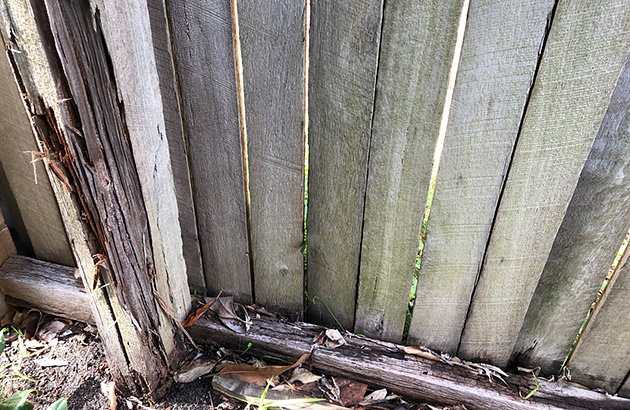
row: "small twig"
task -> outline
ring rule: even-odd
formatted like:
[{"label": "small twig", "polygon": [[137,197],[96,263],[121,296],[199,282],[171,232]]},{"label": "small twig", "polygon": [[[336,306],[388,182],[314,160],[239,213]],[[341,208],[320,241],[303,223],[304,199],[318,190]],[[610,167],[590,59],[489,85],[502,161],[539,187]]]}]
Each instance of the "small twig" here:
[{"label": "small twig", "polygon": [[181,324],[177,318],[174,313],[170,308],[163,300],[159,294],[154,290],[153,293],[156,299],[163,310],[173,321],[179,329],[186,337],[191,343],[195,349],[200,350],[199,346],[195,343],[191,336]]}]

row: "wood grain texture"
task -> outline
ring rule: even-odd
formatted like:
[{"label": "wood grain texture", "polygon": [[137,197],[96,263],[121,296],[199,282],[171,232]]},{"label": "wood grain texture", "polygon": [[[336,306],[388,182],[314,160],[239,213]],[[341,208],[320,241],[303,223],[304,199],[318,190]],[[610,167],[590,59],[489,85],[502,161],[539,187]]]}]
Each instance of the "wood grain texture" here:
[{"label": "wood grain texture", "polygon": [[540,50],[548,30],[548,18],[554,5],[554,0],[538,0],[524,4],[517,0],[506,1],[471,2],[451,109],[427,231],[426,243],[423,251],[415,304],[409,335],[409,342],[452,354],[456,353],[473,291],[481,265],[502,188],[537,65]]},{"label": "wood grain texture", "polygon": [[107,50],[110,56],[119,98],[123,102],[129,136],[149,223],[150,242],[152,246],[156,271],[165,273],[156,276],[158,291],[164,297],[172,295],[171,304],[176,315],[181,321],[187,315],[190,303],[190,294],[186,277],[187,272],[184,260],[182,234],[179,222],[177,195],[170,158],[169,139],[165,134],[164,104],[175,102],[162,99],[148,2],[137,2],[129,3],[125,0],[92,0],[92,7],[99,11]]},{"label": "wood grain texture", "polygon": [[630,400],[608,396],[600,393],[539,379],[540,389],[526,401],[519,396],[519,391],[526,394],[536,386],[532,377],[512,374],[505,378],[507,386],[499,382],[491,383],[486,376],[476,371],[467,370],[462,367],[405,354],[402,346],[349,334],[344,335],[348,344],[334,349],[316,344],[317,335],[324,330],[321,326],[303,323],[292,323],[264,318],[254,320],[250,332],[245,335],[238,335],[210,316],[203,316],[190,329],[191,336],[200,342],[211,340],[219,346],[228,346],[237,351],[242,351],[251,343],[250,352],[256,355],[270,354],[293,362],[303,354],[310,353],[308,360],[310,366],[329,375],[344,377],[366,383],[375,388],[385,388],[408,399],[445,405],[464,404],[467,409],[594,409],[626,409],[630,407]]},{"label": "wood grain texture", "polygon": [[560,1],[557,8],[508,175],[495,220],[478,285],[476,289],[458,353],[461,357],[486,360],[505,366],[512,352],[530,302],[583,167],[607,108],[613,90],[626,58],[630,41],[630,4],[622,0],[604,2],[582,2]]},{"label": "wood grain texture", "polygon": [[35,166],[38,178],[36,185],[31,156],[26,151],[39,151],[12,72],[7,56],[3,50],[0,57],[0,116],[0,164],[6,177],[11,192],[6,194],[12,195],[19,209],[20,216],[36,257],[40,259],[73,267],[74,262],[56,201],[47,178],[43,164],[40,160]]},{"label": "wood grain texture", "polygon": [[191,177],[189,167],[187,145],[183,131],[183,122],[177,85],[172,49],[171,35],[166,16],[164,1],[160,0],[148,0],[147,5],[154,56],[162,101],[164,133],[168,142],[168,149],[177,203],[177,207],[182,240],[183,252],[189,286],[194,293],[205,294],[206,290],[205,278],[202,265],[196,218],[192,195]]},{"label": "wood grain texture", "polygon": [[[351,329],[354,325],[355,300],[359,262],[368,155],[381,29],[383,6],[383,0],[343,1],[331,2],[320,0],[312,0],[311,5],[309,96],[309,199],[307,219],[308,233],[308,293],[310,300],[316,295],[325,302],[345,328]],[[321,302],[310,304],[307,311],[309,320],[335,326],[335,321]]]},{"label": "wood grain texture", "polygon": [[10,297],[27,302],[30,306],[55,315],[94,324],[94,320],[89,305],[88,295],[83,288],[80,279],[75,278],[74,268],[68,267],[21,256],[11,256],[0,268],[0,290]]},{"label": "wood grain texture", "polygon": [[627,148],[630,144],[630,60],[627,61],[616,86],[606,113],[583,170],[537,287],[515,347],[518,363],[524,366],[541,366],[544,373],[553,374],[559,370],[602,283],[630,226],[630,159],[627,154]]},{"label": "wood grain texture", "polygon": [[240,38],[243,66],[245,105],[248,144],[251,227],[251,240],[256,303],[287,313],[293,318],[302,317],[304,269],[303,256],[300,251],[303,240],[304,208],[304,137],[303,133],[304,19],[304,2],[281,0],[239,0],[238,6]]},{"label": "wood grain texture", "polygon": [[249,261],[248,231],[235,73],[230,5],[227,1],[212,0],[208,2],[197,0],[184,2],[173,0],[166,1],[172,31],[173,49],[179,82],[185,133],[189,143],[189,152],[199,236],[208,293],[215,294],[221,290],[242,302],[252,302],[252,288]]},{"label": "wood grain texture", "polygon": [[430,181],[435,146],[438,135],[463,0],[437,1],[421,2],[389,1],[385,3],[372,133],[370,149],[355,329],[359,333],[388,341],[399,342],[402,336],[426,199],[426,194]]},{"label": "wood grain texture", "polygon": [[[5,222],[2,212],[0,212],[0,266],[12,255],[16,254],[17,251],[10,232]],[[0,300],[0,311],[2,310],[2,301]],[[3,297],[0,293],[0,299],[4,299]]]},{"label": "wood grain texture", "polygon": [[[67,105],[58,102],[69,95],[67,88],[59,86],[63,76],[56,53],[44,5],[39,2],[33,9],[28,1],[1,1],[0,6],[2,17],[0,27],[3,39],[10,52],[12,67],[19,81],[20,91],[25,99],[25,106],[32,121],[46,114],[48,104],[57,108],[56,119],[61,122],[62,112],[67,112]],[[133,329],[129,315],[120,314],[120,309],[111,287],[92,287],[95,264],[92,256],[93,252],[86,236],[86,228],[82,220],[83,215],[75,195],[70,193],[62,181],[53,174],[47,165],[46,170],[54,193],[57,199],[65,226],[85,289],[89,295],[90,306],[94,316],[113,377],[117,379],[123,378],[133,380],[126,357],[125,349],[134,346],[131,339],[127,337],[123,340],[120,329]],[[45,147],[38,133],[33,130],[37,138],[37,143],[41,150]]]},{"label": "wood grain texture", "polygon": [[600,388],[612,394],[616,394],[618,389],[624,387],[625,397],[629,397],[627,387],[623,386],[626,376],[630,371],[630,345],[628,341],[630,337],[630,324],[627,319],[630,315],[630,264],[626,262],[630,252],[626,250],[626,254],[617,271],[609,283],[607,288],[598,305],[594,310],[566,366],[571,370],[572,380],[588,386]]}]

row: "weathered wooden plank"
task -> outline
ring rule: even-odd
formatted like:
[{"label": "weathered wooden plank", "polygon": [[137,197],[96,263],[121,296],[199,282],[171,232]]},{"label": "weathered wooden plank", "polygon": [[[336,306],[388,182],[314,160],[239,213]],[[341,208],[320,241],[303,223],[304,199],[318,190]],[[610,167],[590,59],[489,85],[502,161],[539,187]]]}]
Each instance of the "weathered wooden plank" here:
[{"label": "weathered wooden plank", "polygon": [[304,206],[304,138],[303,132],[304,34],[304,2],[295,1],[239,0],[238,5],[240,39],[242,55],[248,144],[252,261],[256,302],[277,310],[285,311],[293,318],[302,317],[304,269],[303,256],[300,251],[303,240]]},{"label": "weathered wooden plank", "polygon": [[540,389],[526,401],[518,395],[528,393],[536,386],[532,377],[512,374],[505,378],[507,386],[495,380],[492,384],[483,372],[468,370],[460,366],[410,355],[403,353],[403,346],[349,334],[345,334],[347,345],[331,348],[316,344],[317,335],[325,329],[320,326],[302,323],[292,323],[264,318],[254,320],[250,332],[239,336],[211,316],[204,316],[189,329],[194,339],[204,343],[211,340],[221,346],[229,346],[240,352],[251,343],[250,353],[270,355],[293,361],[306,353],[310,353],[307,363],[312,367],[334,376],[340,376],[367,383],[376,388],[385,387],[390,391],[411,399],[447,405],[463,404],[469,409],[626,409],[630,407],[630,400],[608,396],[588,390],[539,379]]},{"label": "weathered wooden plank", "polygon": [[605,390],[612,394],[622,387],[626,376],[630,371],[630,345],[628,341],[630,337],[630,324],[627,319],[630,315],[630,265],[627,261],[630,251],[627,250],[615,274],[611,279],[605,292],[585,328],[566,366],[571,370],[572,380],[591,387],[597,387]]},{"label": "weathered wooden plank", "polygon": [[[111,15],[104,17],[97,6],[80,0],[61,3],[51,0],[43,4],[38,2],[31,11],[24,2],[3,3],[4,35],[10,32],[12,57],[38,137],[50,155],[46,163],[55,170],[53,180],[76,257],[80,263],[82,280],[89,290],[96,323],[101,329],[110,368],[119,387],[132,392],[159,396],[163,394],[171,381],[170,377],[182,354],[183,340],[172,320],[178,321],[190,306],[185,271],[177,270],[177,262],[183,262],[180,236],[163,217],[158,208],[169,200],[144,201],[142,182],[163,183],[161,188],[172,187],[172,173],[162,164],[153,163],[146,153],[132,155],[132,141],[139,136],[130,130],[135,106],[132,98],[127,101],[119,101],[129,90],[129,76],[116,77],[115,66],[125,63],[140,63],[132,58],[123,60],[106,43],[107,34],[102,31],[102,21],[111,28]],[[147,5],[135,4],[117,21],[136,25],[133,35],[141,37],[148,33]],[[152,45],[131,35],[136,51],[150,61]],[[163,233],[172,232],[170,251],[163,251]],[[144,72],[137,79],[147,80],[145,86],[151,86],[151,72]],[[159,143],[151,153],[157,162],[162,148]],[[152,117],[149,112],[135,126]],[[144,136],[149,143],[152,130]],[[179,249],[179,258],[171,259]],[[162,254],[154,258],[155,249]],[[132,74],[137,66],[125,72]]]},{"label": "weathered wooden plank", "polygon": [[552,374],[559,370],[592,303],[630,226],[630,159],[627,154],[627,148],[630,144],[630,60],[627,60],[612,96],[611,101],[583,170],[537,287],[515,347],[516,360],[523,366],[541,366],[544,373]]},{"label": "weathered wooden plank", "polygon": [[[14,255],[17,251],[10,232],[8,227],[6,226],[4,218],[2,212],[0,212],[0,266],[12,255]],[[2,297],[0,294],[0,300]]]},{"label": "weathered wooden plank", "polygon": [[167,0],[166,4],[172,29],[173,49],[179,82],[185,133],[189,143],[189,152],[199,236],[207,286],[210,293],[215,293],[221,290],[243,302],[252,302],[252,289],[249,261],[248,228],[235,72],[230,5],[227,1],[179,1]]},{"label": "weathered wooden plank", "polygon": [[427,188],[430,182],[435,145],[438,135],[463,0],[421,2],[389,1],[385,4],[369,161],[356,317],[355,331],[380,339],[399,342],[402,336],[425,205]]},{"label": "weathered wooden plank", "polygon": [[[383,0],[343,1],[332,2],[313,0],[311,5],[309,95],[309,198],[307,219],[308,233],[308,295],[311,299],[316,296],[324,301],[344,327],[351,329],[354,325],[355,300],[359,263],[369,144],[371,130],[383,8]],[[311,303],[307,311],[308,319],[333,326],[336,322],[321,303]]]},{"label": "weathered wooden plank", "polygon": [[9,186],[12,193],[2,193],[12,195],[19,210],[20,216],[30,243],[37,258],[70,266],[75,265],[56,202],[42,163],[38,162],[34,167],[38,177],[36,185],[34,170],[28,151],[39,151],[27,116],[24,109],[7,56],[3,51],[0,56],[0,126],[0,162]]},{"label": "weathered wooden plank", "polygon": [[513,0],[506,4],[505,1],[471,2],[451,109],[427,231],[426,243],[423,252],[413,317],[409,333],[410,343],[428,346],[434,349],[455,354],[464,325],[471,297],[484,254],[497,205],[519,129],[527,98],[535,73],[539,56],[548,28],[548,18],[554,4],[554,0],[539,0],[523,5],[519,0]]},{"label": "weathered wooden plank", "polygon": [[[112,66],[119,97],[123,101],[131,145],[147,214],[156,271],[167,273],[156,276],[158,291],[163,295],[171,294],[175,315],[182,320],[186,316],[190,301],[190,293],[186,279],[186,266],[183,256],[183,247],[175,185],[170,159],[169,140],[165,135],[165,125],[164,112],[172,108],[164,108],[164,104],[173,103],[172,98],[163,102],[153,40],[153,32],[150,19],[149,2],[133,3],[129,5],[126,0],[92,0],[93,6],[99,10],[107,48],[112,60]],[[163,21],[154,21],[153,27],[167,24]],[[155,0],[154,4],[162,3]]]},{"label": "weathered wooden plank", "polygon": [[89,306],[88,296],[83,288],[80,279],[75,278],[74,268],[68,267],[21,256],[13,256],[0,266],[0,290],[10,297],[24,301],[31,306],[46,312],[87,323],[95,323]]},{"label": "weathered wooden plank", "polygon": [[201,294],[206,293],[206,285],[202,265],[196,218],[192,194],[191,178],[188,159],[187,146],[183,130],[183,121],[175,74],[171,36],[166,17],[164,1],[158,0],[148,0],[147,5],[149,14],[152,43],[162,102],[164,128],[163,132],[168,142],[168,149],[173,177],[183,248],[183,253],[189,285],[192,291]]},{"label": "weathered wooden plank", "polygon": [[604,2],[577,2],[561,1],[558,5],[525,116],[496,217],[481,273],[461,342],[459,353],[462,357],[486,360],[505,366],[512,352],[530,302],[594,139],[604,116],[617,79],[624,64],[630,42],[630,4],[622,0]]}]

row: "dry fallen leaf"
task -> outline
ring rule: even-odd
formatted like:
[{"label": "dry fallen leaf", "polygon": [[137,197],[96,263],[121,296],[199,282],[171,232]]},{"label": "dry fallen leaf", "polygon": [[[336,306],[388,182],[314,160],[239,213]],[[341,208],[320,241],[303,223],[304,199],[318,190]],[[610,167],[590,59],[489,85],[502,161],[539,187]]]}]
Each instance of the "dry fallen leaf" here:
[{"label": "dry fallen leaf", "polygon": [[111,410],[116,410],[117,406],[117,400],[115,392],[115,381],[108,382],[102,381],[101,384],[101,392],[107,397],[109,404]]},{"label": "dry fallen leaf", "polygon": [[331,348],[335,348],[347,344],[347,343],[341,334],[338,329],[327,329],[325,333],[327,339],[324,344],[327,347]]},{"label": "dry fallen leaf", "polygon": [[380,402],[385,400],[387,396],[387,389],[381,389],[375,391],[364,397],[362,401],[358,404],[361,406],[368,406],[372,404]]},{"label": "dry fallen leaf", "polygon": [[216,362],[203,358],[200,360],[196,360],[190,363],[181,369],[175,374],[174,378],[176,382],[181,383],[188,383],[192,382],[205,375],[209,373],[215,368]]},{"label": "dry fallen leaf", "polygon": [[[183,327],[187,327],[191,326],[215,303],[216,299],[209,301],[189,315],[185,320],[181,323]],[[222,292],[221,290],[216,298],[220,298]]]},{"label": "dry fallen leaf", "polygon": [[70,363],[64,360],[48,359],[39,359],[32,361],[36,364],[42,367],[59,367],[66,366]]},{"label": "dry fallen leaf", "polygon": [[428,349],[420,347],[406,346],[402,349],[405,353],[425,358],[430,360],[437,361],[444,361],[440,356]]},{"label": "dry fallen leaf", "polygon": [[294,383],[298,381],[304,385],[318,380],[323,376],[319,376],[312,373],[308,370],[300,367],[294,369],[289,378],[289,383]]},{"label": "dry fallen leaf", "polygon": [[223,324],[232,330],[238,333],[247,333],[251,325],[251,321],[248,313],[244,306],[234,302],[232,296],[224,296],[226,297],[212,298],[205,298],[206,303],[217,300],[219,301],[210,306],[210,310],[216,313]]},{"label": "dry fallen leaf", "polygon": [[362,383],[347,379],[343,378],[333,378],[340,391],[339,397],[339,401],[341,405],[345,407],[352,406],[359,404],[363,399],[367,389],[367,384]]},{"label": "dry fallen leaf", "polygon": [[298,366],[305,361],[309,354],[305,353],[292,365],[284,366],[269,366],[255,367],[251,365],[242,363],[238,364],[227,364],[223,365],[215,376],[226,376],[233,379],[262,386],[265,386],[267,380],[283,373]]}]

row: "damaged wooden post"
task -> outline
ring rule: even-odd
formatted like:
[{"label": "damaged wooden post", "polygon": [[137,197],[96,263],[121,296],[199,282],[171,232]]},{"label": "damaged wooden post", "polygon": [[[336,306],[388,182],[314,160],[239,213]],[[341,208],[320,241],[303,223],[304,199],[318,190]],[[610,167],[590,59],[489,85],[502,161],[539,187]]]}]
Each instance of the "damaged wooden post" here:
[{"label": "damaged wooden post", "polygon": [[[103,7],[85,0],[58,1],[0,0],[2,38],[34,128],[61,211],[66,229],[105,349],[110,369],[118,389],[125,393],[158,397],[165,392],[185,351],[184,340],[176,325],[187,313],[190,302],[176,198],[164,123],[164,115],[151,36],[160,15],[143,3]],[[127,38],[137,56],[123,60],[112,51],[112,29],[117,12],[136,26],[128,29],[136,38]]]}]

